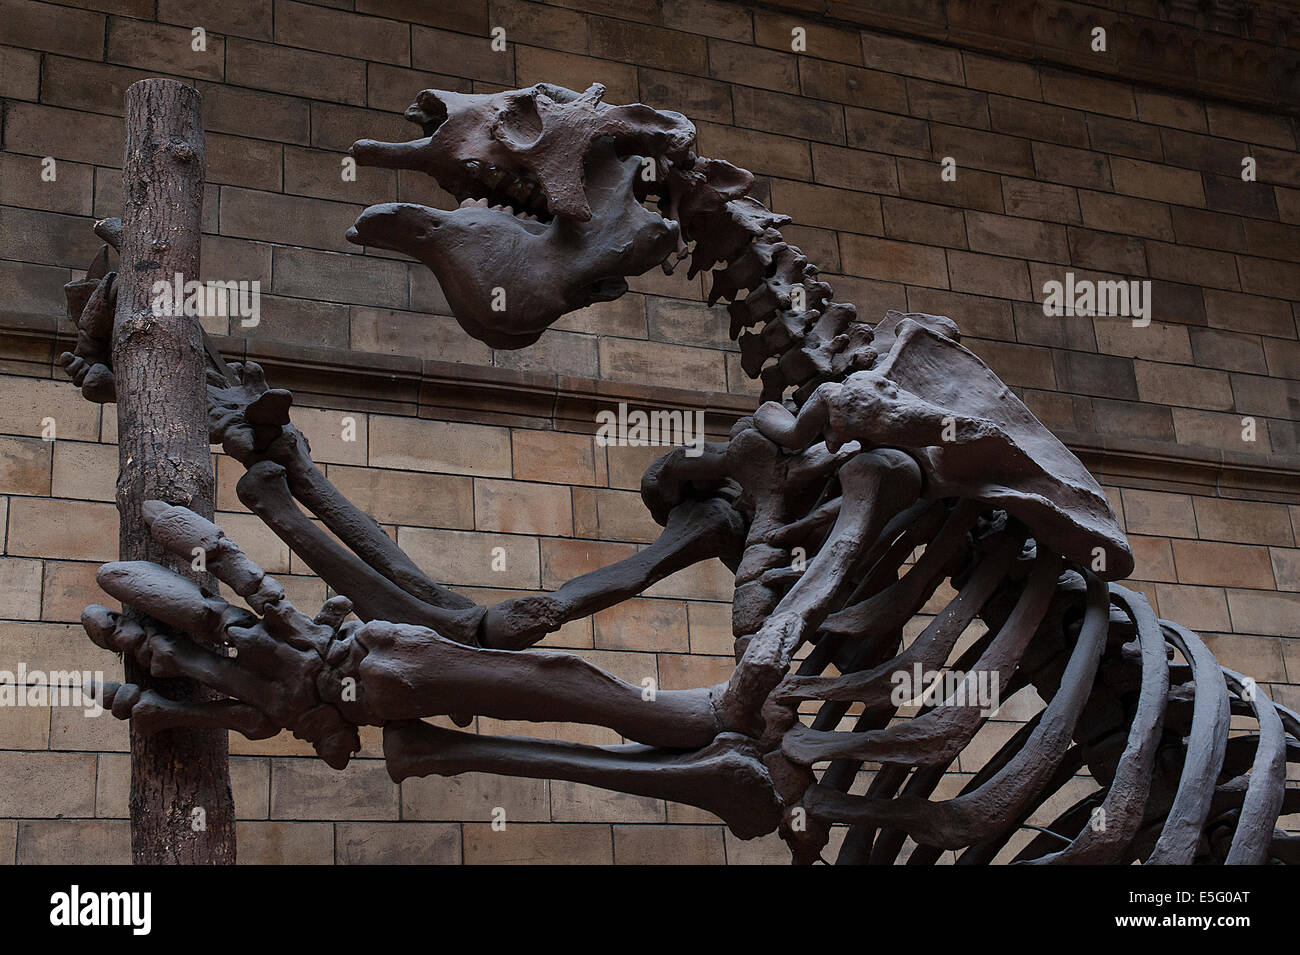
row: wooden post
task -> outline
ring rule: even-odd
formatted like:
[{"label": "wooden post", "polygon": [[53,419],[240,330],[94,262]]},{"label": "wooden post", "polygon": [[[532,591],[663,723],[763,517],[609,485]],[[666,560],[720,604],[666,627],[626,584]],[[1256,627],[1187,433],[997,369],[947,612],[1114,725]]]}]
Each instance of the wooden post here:
[{"label": "wooden post", "polygon": [[[182,307],[154,309],[154,283],[199,280],[200,228],[204,181],[204,139],[199,92],[171,79],[151,78],[131,84],[126,93],[123,228],[112,356],[116,380],[120,469],[117,487],[122,560],[153,560],[212,587],[213,581],[154,544],[140,510],[143,501],[154,499],[185,506],[210,519],[214,509],[214,482],[209,448],[204,349],[199,317],[185,315]],[[130,812],[134,863],[141,864],[232,864],[235,860],[234,813],[229,784],[227,734],[218,730],[176,729],[145,738],[132,729]],[[178,699],[210,699],[208,691],[186,680],[155,680],[128,657],[125,680]]]}]

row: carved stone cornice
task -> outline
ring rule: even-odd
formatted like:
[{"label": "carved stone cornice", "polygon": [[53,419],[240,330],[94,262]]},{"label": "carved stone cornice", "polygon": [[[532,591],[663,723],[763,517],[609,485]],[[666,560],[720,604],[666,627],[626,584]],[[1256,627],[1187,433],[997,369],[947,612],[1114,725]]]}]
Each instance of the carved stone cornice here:
[{"label": "carved stone cornice", "polygon": [[[723,440],[736,420],[754,412],[759,399],[747,395],[707,392],[325,348],[274,341],[253,342],[221,337],[213,339],[227,359],[262,363],[274,385],[292,390],[299,405],[517,427],[595,433],[597,412],[616,409],[621,401],[641,410],[703,410],[706,434],[713,440]],[[1300,504],[1300,455],[1234,452],[1157,441],[1058,431],[1057,435],[1102,482],[1249,499],[1254,498]],[[0,316],[0,371],[63,378],[54,357],[73,343],[70,322],[7,312]]]}]

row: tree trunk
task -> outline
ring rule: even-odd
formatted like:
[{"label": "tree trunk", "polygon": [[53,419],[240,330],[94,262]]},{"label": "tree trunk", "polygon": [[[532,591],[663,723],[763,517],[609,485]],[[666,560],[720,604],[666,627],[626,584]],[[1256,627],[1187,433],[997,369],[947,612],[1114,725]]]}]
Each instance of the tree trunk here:
[{"label": "tree trunk", "polygon": [[[117,486],[121,559],[163,563],[215,590],[214,582],[154,544],[140,509],[144,501],[154,499],[184,506],[211,519],[214,508],[214,484],[209,451],[204,349],[199,319],[179,307],[154,309],[154,283],[199,280],[200,226],[204,180],[204,138],[198,90],[174,80],[151,78],[134,83],[127,89],[123,229],[112,354],[116,382],[120,473]],[[234,814],[229,782],[226,732],[214,730],[175,729],[144,738],[132,729],[130,807],[133,859],[136,864],[232,864],[235,860]],[[188,680],[156,680],[129,658],[125,662],[126,680],[181,700],[211,699],[209,692]]]}]

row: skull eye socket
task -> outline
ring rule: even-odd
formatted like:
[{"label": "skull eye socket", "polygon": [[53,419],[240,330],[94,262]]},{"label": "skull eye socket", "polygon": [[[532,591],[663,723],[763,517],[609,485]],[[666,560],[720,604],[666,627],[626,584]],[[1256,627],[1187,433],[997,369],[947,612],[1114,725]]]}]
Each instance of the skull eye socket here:
[{"label": "skull eye socket", "polygon": [[509,106],[499,109],[493,127],[493,133],[496,138],[512,148],[521,149],[531,146],[541,137],[543,125],[533,96],[515,98]]}]

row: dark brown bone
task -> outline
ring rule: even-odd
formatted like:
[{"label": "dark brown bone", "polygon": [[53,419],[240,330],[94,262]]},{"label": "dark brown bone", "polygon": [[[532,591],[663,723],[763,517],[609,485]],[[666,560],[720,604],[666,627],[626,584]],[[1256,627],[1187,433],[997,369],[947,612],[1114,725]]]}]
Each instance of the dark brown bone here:
[{"label": "dark brown bone", "polygon": [[[945,607],[907,649],[886,663],[869,671],[852,673],[839,677],[787,677],[772,694],[772,700],[781,702],[812,699],[856,701],[869,708],[887,703],[893,687],[889,678],[898,671],[910,672],[916,663],[926,670],[935,670],[945,664],[954,645],[1004,578],[1022,543],[1018,538],[1008,538],[995,554],[985,559],[954,600]],[[889,588],[879,595],[896,603],[903,603]],[[909,574],[917,573],[915,567]]]},{"label": "dark brown bone", "polygon": [[1110,592],[1128,611],[1137,626],[1141,669],[1140,694],[1135,715],[1132,720],[1125,749],[1099,807],[1106,826],[1086,827],[1064,848],[1030,860],[1037,863],[1102,864],[1118,863],[1141,825],[1163,721],[1169,679],[1165,645],[1154,613],[1143,596],[1112,583]]},{"label": "dark brown bone", "polygon": [[69,316],[76,321],[78,330],[74,351],[62,353],[59,360],[66,372],[88,400],[98,403],[110,403],[116,400],[115,379],[112,373],[111,342],[117,299],[117,274],[107,271],[109,245],[104,244],[83,279],[64,286]]},{"label": "dark brown bone", "polygon": [[526,348],[565,313],[620,296],[627,288],[624,276],[638,275],[661,263],[676,246],[678,227],[637,203],[632,187],[643,166],[636,157],[619,158],[607,142],[594,147],[585,184],[592,208],[586,220],[573,219],[560,215],[546,223],[519,218],[500,205],[468,205],[450,212],[408,203],[389,203],[367,208],[346,235],[355,244],[400,251],[421,261],[435,273],[463,330],[495,348]]},{"label": "dark brown bone", "polygon": [[[438,179],[452,193],[466,191],[487,172],[490,179],[531,177],[551,214],[586,221],[592,216],[584,191],[584,163],[597,140],[610,139],[620,154],[679,159],[693,143],[696,129],[679,113],[655,110],[643,105],[613,106],[602,102],[606,87],[595,83],[582,94],[549,84],[537,84],[531,88],[486,95],[440,90],[423,90],[406,113],[406,118],[422,126],[427,138],[407,143],[382,143],[369,140],[357,141],[350,151],[359,163],[420,170]],[[471,171],[470,162],[477,162],[484,168]]]},{"label": "dark brown bone", "polygon": [[1191,667],[1196,690],[1193,715],[1182,772],[1175,798],[1160,837],[1146,862],[1155,864],[1191,864],[1195,857],[1225,753],[1230,720],[1230,709],[1227,689],[1216,660],[1199,638],[1182,628],[1166,627],[1165,638],[1179,649]]},{"label": "dark brown bone", "polygon": [[[1257,718],[1260,730],[1248,786],[1230,850],[1225,860],[1227,864],[1259,865],[1267,862],[1275,824],[1283,810],[1288,744],[1284,722],[1278,708],[1256,687],[1250,703]],[[1232,670],[1221,668],[1229,685],[1240,695],[1246,695],[1246,678]]]},{"label": "dark brown bone", "polygon": [[437,275],[455,316],[467,333],[497,348],[525,348],[563,314],[626,292],[625,276],[638,275],[663,262],[679,245],[679,226],[642,207],[633,184],[671,159],[685,159],[696,130],[683,116],[638,105],[614,107],[600,102],[605,89],[597,84],[582,94],[541,83],[530,89],[487,95],[425,90],[406,114],[425,129],[427,138],[407,143],[356,142],[350,152],[361,164],[424,170],[464,203],[459,210],[443,211],[407,203],[390,203],[366,209],[346,237],[354,243],[405,252],[428,265]]},{"label": "dark brown bone", "polygon": [[[791,760],[805,765],[834,758],[851,758],[889,762],[901,761],[912,755],[912,761],[924,765],[947,763],[967,744],[986,717],[975,704],[943,705],[917,718],[869,733],[849,734],[812,730],[799,726],[788,731],[782,739],[782,752]],[[1018,664],[1026,646],[1037,630],[1059,574],[1059,563],[1049,558],[1037,566],[1014,613],[976,665],[973,673],[999,674],[999,685],[1008,685],[1012,671]]]},{"label": "dark brown bone", "polygon": [[920,476],[911,459],[895,451],[875,451],[856,456],[840,469],[839,476],[844,488],[844,502],[826,543],[761,628],[748,643],[729,682],[721,704],[729,727],[749,732],[761,732],[761,711],[764,701],[787,672],[794,652],[828,615],[830,601],[863,548],[873,541],[889,517],[916,501]]},{"label": "dark brown bone", "polygon": [[[1084,765],[1104,788],[1067,811],[1019,855],[1028,862],[1293,861],[1300,853],[1271,831],[1285,799],[1285,760],[1300,754],[1296,715],[1247,692],[1244,677],[1218,669],[1194,635],[1158,620],[1140,595],[1095,580],[1082,578],[1100,550],[1099,577],[1122,576],[1132,558],[1104,497],[1087,472],[959,342],[956,324],[940,316],[891,312],[873,330],[861,322],[777,229],[787,221],[746,195],[754,177],[729,163],[693,155],[693,129],[679,114],[601,104],[597,88],[585,94],[542,86],[484,97],[423,92],[408,113],[427,137],[408,144],[356,143],[361,161],[433,173],[457,198],[484,197],[454,213],[400,203],[366,209],[350,239],[414,254],[436,271],[468,332],[502,348],[530,344],[559,314],[624,291],[623,277],[689,255],[693,272],[717,266],[709,300],[726,299],[745,372],[762,380],[766,405],[698,459],[670,453],[647,472],[642,497],[665,533],[632,557],[544,593],[481,608],[437,584],[324,478],[289,420],[290,394],[268,387],[257,367],[226,364],[210,346],[210,436],[248,468],[240,495],[330,585],[354,598],[365,623],[344,621],[353,602],[336,597],[312,620],[212,525],[179,508],[145,507],[155,538],[181,557],[200,545],[212,569],[256,611],[240,610],[149,563],[108,564],[100,576],[107,590],[156,616],[138,622],[92,606],[82,618],[90,638],[160,675],[189,675],[233,699],[180,703],[128,684],[107,687],[106,703],[146,731],[187,726],[228,727],[258,738],[287,726],[341,767],[359,744],[357,725],[386,723],[385,753],[392,776],[483,771],[565,779],[703,807],[745,839],[779,827],[800,863],[817,860],[834,819],[852,823],[840,861],[893,862],[909,834],[921,840],[909,862],[933,863],[948,845],[964,864],[991,861],[1034,811]],[[562,624],[635,595],[667,574],[715,556],[737,572],[733,621],[739,664],[727,685],[648,694],[567,653],[498,649],[526,647]],[[882,694],[887,674],[914,661],[938,668],[976,613],[990,628],[950,666],[995,669],[1011,692],[1032,684],[1048,704],[981,769],[954,801],[928,799],[980,719],[941,704],[902,724]],[[69,284],[69,311],[83,321],[67,371],[90,399],[111,400],[111,369],[97,358],[112,282],[105,251],[82,282]],[[418,720],[452,712],[462,725],[473,717],[594,722],[651,745],[604,747],[455,733]],[[948,577],[958,593],[908,649],[899,652],[903,625]],[[1226,713],[1256,715],[1260,734],[1225,742]],[[233,659],[174,636],[169,625],[221,638]],[[849,790],[864,760],[884,758],[865,800]],[[1162,624],[1191,665],[1168,666]],[[95,230],[116,248],[121,228],[106,220]],[[841,730],[851,703],[867,704],[849,733]],[[897,580],[903,557],[920,543],[925,553]],[[505,288],[507,308],[492,310],[488,293]],[[1104,829],[1086,824],[1097,807],[1109,813]],[[802,573],[790,563],[796,546],[810,558]],[[319,517],[338,540],[318,528],[294,501]],[[820,703],[809,727],[799,705]],[[796,653],[813,643],[792,677]],[[641,205],[657,195],[659,216]]]}]

